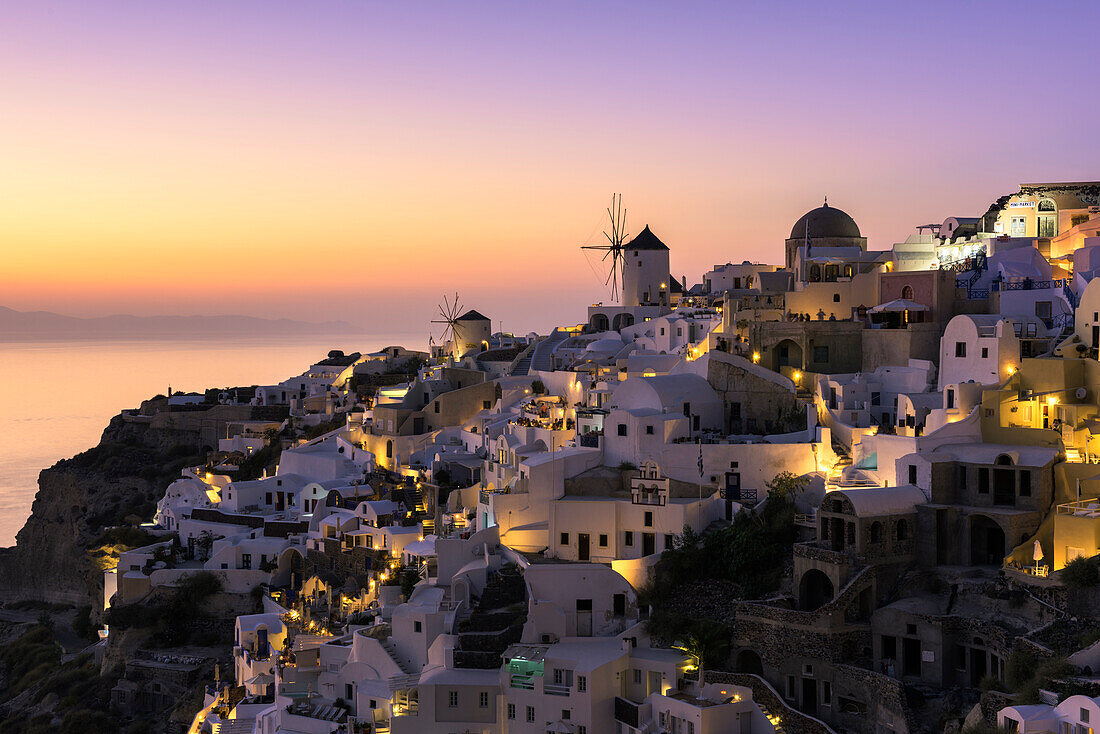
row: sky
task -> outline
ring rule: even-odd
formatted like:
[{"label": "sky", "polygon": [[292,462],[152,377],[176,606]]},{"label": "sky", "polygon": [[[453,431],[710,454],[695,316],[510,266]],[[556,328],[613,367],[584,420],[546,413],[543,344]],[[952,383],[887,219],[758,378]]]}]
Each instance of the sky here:
[{"label": "sky", "polygon": [[1023,182],[1100,180],[1100,98],[1096,92],[1098,2],[518,2],[239,1],[50,0],[0,5],[0,305],[80,315],[238,313],[424,330],[444,292],[518,333],[585,320],[584,306],[609,299],[601,264],[579,246],[600,241],[612,192],[622,192],[630,234],[647,224],[670,246],[673,273],[695,283],[714,263],[780,260],[793,221],[824,198],[854,216],[872,248],[886,249],[924,223],[983,213],[990,202]]}]

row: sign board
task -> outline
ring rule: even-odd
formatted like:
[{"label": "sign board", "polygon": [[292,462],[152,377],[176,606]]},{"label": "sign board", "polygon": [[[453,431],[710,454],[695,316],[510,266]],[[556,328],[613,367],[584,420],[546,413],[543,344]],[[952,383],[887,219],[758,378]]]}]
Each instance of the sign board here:
[{"label": "sign board", "polygon": [[930,650],[923,650],[921,654],[922,662],[935,662],[935,656],[934,651]]},{"label": "sign board", "polygon": [[1036,206],[1036,202],[1032,201],[1020,201],[1016,202],[1012,202],[1008,204],[1008,208],[1032,208]]}]

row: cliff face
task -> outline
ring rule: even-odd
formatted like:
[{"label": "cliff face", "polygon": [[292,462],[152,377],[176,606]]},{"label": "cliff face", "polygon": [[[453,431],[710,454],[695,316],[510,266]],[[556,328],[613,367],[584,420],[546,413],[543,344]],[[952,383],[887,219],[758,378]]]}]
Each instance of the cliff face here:
[{"label": "cliff face", "polygon": [[97,610],[102,601],[103,567],[90,553],[107,527],[131,523],[136,518],[149,521],[166,486],[176,478],[184,466],[201,463],[201,435],[196,431],[177,428],[160,421],[122,415],[114,417],[96,447],[41,472],[39,486],[29,519],[18,534],[16,547],[0,550],[0,598],[5,602],[26,599],[75,604],[90,604]]}]

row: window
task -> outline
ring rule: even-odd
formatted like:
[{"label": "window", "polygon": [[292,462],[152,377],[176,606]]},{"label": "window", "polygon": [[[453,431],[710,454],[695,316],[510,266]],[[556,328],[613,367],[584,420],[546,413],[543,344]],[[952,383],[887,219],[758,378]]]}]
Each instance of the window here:
[{"label": "window", "polygon": [[829,360],[829,348],[826,346],[815,346],[813,352],[815,363],[827,363]]},{"label": "window", "polygon": [[1089,711],[1085,708],[1080,708],[1080,719],[1082,723],[1089,723]]},{"label": "window", "polygon": [[434,412],[438,414],[439,412],[440,414],[440,405],[438,401],[437,400],[434,404]]},{"label": "window", "polygon": [[909,535],[909,531],[908,522],[905,520],[899,520],[897,524],[897,538],[899,541],[908,539]]},{"label": "window", "polygon": [[251,560],[251,554],[242,554],[242,569],[251,569],[252,565]]},{"label": "window", "polygon": [[674,534],[667,534],[663,537],[665,537],[665,549],[670,550],[674,548]]},{"label": "window", "polygon": [[624,545],[628,547],[633,547],[633,531],[626,531],[624,534]]},{"label": "window", "polygon": [[946,395],[946,409],[953,409],[955,406],[955,393],[953,389],[948,389]]},{"label": "window", "polygon": [[353,687],[351,683],[345,683],[345,699],[350,702],[350,701],[354,701],[354,696]]},{"label": "window", "polygon": [[838,293],[834,293],[833,296],[833,302],[835,303],[839,303],[841,299],[840,298],[840,294]]},{"label": "window", "polygon": [[587,730],[586,726],[582,725],[577,725],[577,734],[587,734]]},{"label": "window", "polygon": [[632,669],[633,684],[640,684],[642,679],[642,671],[639,669]]},{"label": "window", "polygon": [[795,697],[795,676],[788,675],[786,679],[786,698],[793,700]]},{"label": "window", "polygon": [[978,470],[978,492],[984,494],[989,494],[989,469],[981,466]]},{"label": "window", "polygon": [[964,342],[956,342],[955,347],[955,358],[966,358],[966,350],[967,344]]},{"label": "window", "polygon": [[569,533],[563,531],[560,535],[560,545],[566,546],[569,545]]},{"label": "window", "polygon": [[571,719],[571,710],[567,709],[561,709],[561,717],[562,721]]},{"label": "window", "polygon": [[489,694],[487,691],[479,692],[479,708],[488,708],[489,704]]},{"label": "window", "polygon": [[535,710],[533,706],[526,706],[526,721],[532,723],[535,721]]},{"label": "window", "polygon": [[456,708],[458,705],[458,691],[448,691],[448,706],[451,708]]},{"label": "window", "polygon": [[828,681],[824,681],[822,684],[822,703],[825,705],[830,705],[831,701],[831,683]]},{"label": "window", "polygon": [[577,692],[585,692],[587,689],[587,683],[586,676],[577,676]]},{"label": "window", "polygon": [[599,534],[599,547],[607,547],[608,543],[608,534]]},{"label": "window", "polygon": [[646,434],[649,435],[653,435],[654,433],[654,426],[652,425],[646,425]]},{"label": "window", "polygon": [[487,410],[491,409],[491,401],[483,401],[483,409]]},{"label": "window", "polygon": [[513,721],[516,717],[516,707],[514,703],[507,703],[507,718]]},{"label": "window", "polygon": [[988,358],[988,347],[982,347],[981,350],[981,358],[984,359]]},{"label": "window", "polygon": [[627,428],[626,424],[621,423],[617,425],[617,436],[627,436]]},{"label": "window", "polygon": [[1020,496],[1031,496],[1031,472],[1027,470],[1019,472],[1019,492]]},{"label": "window", "polygon": [[653,527],[653,511],[644,511],[644,527]]},{"label": "window", "polygon": [[916,465],[909,464],[908,469],[908,483],[914,486],[917,482],[917,469]]},{"label": "window", "polygon": [[422,622],[418,620],[417,620],[415,621],[414,622],[414,630],[417,634],[418,633],[422,632]]},{"label": "window", "polygon": [[372,709],[376,709],[377,707],[377,700],[375,699],[370,699],[369,702],[369,708]]},{"label": "window", "polygon": [[907,285],[903,287],[901,294],[901,298],[907,300],[912,300],[914,295],[913,287]]}]

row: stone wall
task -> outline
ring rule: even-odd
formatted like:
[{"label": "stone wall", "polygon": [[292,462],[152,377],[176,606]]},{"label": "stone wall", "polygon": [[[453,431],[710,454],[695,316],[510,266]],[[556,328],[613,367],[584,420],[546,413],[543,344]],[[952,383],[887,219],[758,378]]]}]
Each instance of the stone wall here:
[{"label": "stone wall", "polygon": [[753,699],[766,713],[779,716],[782,723],[782,731],[786,734],[835,734],[833,730],[823,722],[805,715],[790,707],[765,680],[756,675],[713,671],[704,671],[704,683],[722,683],[749,687],[753,693]]}]

